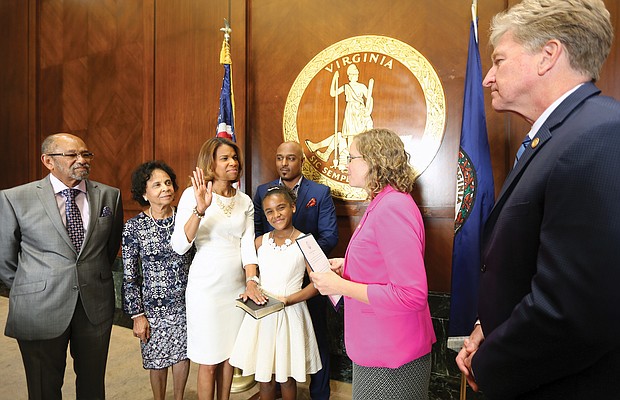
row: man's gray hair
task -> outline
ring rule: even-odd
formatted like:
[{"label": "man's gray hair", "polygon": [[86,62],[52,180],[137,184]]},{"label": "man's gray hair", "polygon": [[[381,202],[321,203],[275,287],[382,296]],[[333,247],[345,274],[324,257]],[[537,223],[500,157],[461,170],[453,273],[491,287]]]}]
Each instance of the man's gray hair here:
[{"label": "man's gray hair", "polygon": [[589,76],[593,80],[597,80],[604,62],[609,54],[613,38],[613,29],[610,19],[610,14],[602,0],[524,0],[508,10],[498,14],[491,20],[491,33],[490,40],[492,45],[496,46],[500,38],[506,33],[510,32],[516,41],[532,52],[540,49],[550,40],[555,39],[559,41],[565,46],[571,66],[574,70]]}]

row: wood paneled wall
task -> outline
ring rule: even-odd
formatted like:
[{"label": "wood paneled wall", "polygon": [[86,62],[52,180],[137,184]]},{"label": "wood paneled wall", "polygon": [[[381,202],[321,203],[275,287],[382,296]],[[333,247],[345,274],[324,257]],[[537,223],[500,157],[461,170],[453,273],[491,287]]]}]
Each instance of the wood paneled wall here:
[{"label": "wood paneled wall", "polygon": [[[130,1],[36,0],[6,0],[0,3],[0,52],[2,59],[0,111],[0,188],[11,187],[43,176],[39,148],[42,138],[53,132],[69,131],[81,136],[95,153],[92,178],[122,188],[127,218],[138,212],[139,207],[130,200],[130,173],[137,164],[152,158],[164,159],[175,169],[184,188],[202,142],[214,135],[223,72],[219,63],[223,18],[231,19],[237,136],[247,160],[243,186],[250,195],[259,184],[275,178],[274,151],[282,139],[282,117],[287,94],[298,73],[316,54],[337,41],[356,35],[385,35],[401,40],[419,51],[434,65],[446,93],[447,111],[446,132],[437,156],[419,179],[415,196],[424,214],[427,233],[426,258],[430,290],[450,292],[456,157],[459,139],[470,11],[468,3],[461,0],[409,1],[360,0],[356,1],[306,0],[232,0],[230,18],[227,0],[134,0]],[[487,96],[487,118],[496,191],[500,189],[527,125],[513,116],[492,112]],[[335,255],[343,254],[349,237],[364,210],[364,203],[336,201],[341,240]],[[490,0],[479,3],[482,69],[490,68],[490,51],[486,34],[491,16],[517,0]],[[620,46],[615,45],[598,82],[604,93],[620,99],[620,80],[615,73],[620,67]],[[612,15],[618,38],[620,5],[616,0],[605,0]],[[391,116],[409,112],[395,104]]]},{"label": "wood paneled wall", "polygon": [[246,141],[246,103],[245,99],[246,75],[245,57],[246,47],[246,9],[244,0],[232,0],[229,17],[228,1],[194,1],[156,0],[154,78],[155,95],[154,130],[154,158],[166,160],[177,172],[180,187],[184,188],[189,182],[189,176],[195,166],[200,147],[206,139],[215,136],[219,106],[219,98],[223,76],[223,67],[218,63],[223,36],[219,29],[224,26],[224,18],[229,19],[232,27],[231,48],[233,63],[233,82],[235,102],[235,127],[239,146],[244,150]]},{"label": "wood paneled wall", "polygon": [[37,163],[34,157],[29,157],[30,152],[35,151],[40,142],[34,140],[35,127],[34,102],[36,96],[34,92],[35,54],[35,42],[31,33],[34,29],[36,0],[5,0],[0,2],[0,56],[2,60],[0,79],[0,189],[19,185],[35,178]]},{"label": "wood paneled wall", "polygon": [[121,1],[115,2],[68,0],[40,0],[38,17],[39,59],[37,88],[38,122],[37,139],[39,143],[48,134],[56,132],[70,132],[83,138],[87,145],[96,155],[92,163],[92,178],[123,189],[124,201],[129,210],[133,208],[130,199],[130,177],[132,170],[139,161],[152,157],[153,136],[152,115],[154,108],[152,95],[153,85],[153,27],[154,8],[152,0]]},{"label": "wood paneled wall", "polygon": [[[437,71],[445,91],[447,112],[446,131],[441,148],[431,164],[419,178],[414,196],[424,215],[427,234],[426,260],[429,279],[429,287],[433,290],[449,292],[456,177],[456,161],[459,143],[465,68],[469,33],[470,10],[468,6],[454,7],[454,0],[440,0],[432,2],[394,2],[372,1],[338,2],[327,0],[300,0],[293,2],[281,0],[263,0],[250,3],[250,25],[249,36],[252,40],[248,56],[250,86],[248,92],[249,109],[253,111],[249,116],[249,135],[256,140],[251,150],[253,159],[269,160],[251,173],[255,185],[277,177],[273,160],[276,147],[282,140],[282,117],[288,91],[301,70],[318,53],[332,44],[348,37],[362,35],[384,35],[407,43],[425,56]],[[343,255],[351,232],[357,224],[365,208],[364,204],[336,200],[341,239],[334,255]],[[504,1],[490,1],[480,10],[481,32],[487,30],[489,17],[504,8]],[[390,119],[383,119],[384,127],[400,126],[399,115],[404,119],[410,111],[407,104],[391,104]],[[486,40],[481,43],[485,65],[490,61]],[[499,143],[504,141],[502,134],[491,139]]]},{"label": "wood paneled wall", "polygon": [[[458,149],[463,105],[462,101],[470,12],[469,5],[457,0],[439,0],[432,2],[391,2],[366,0],[351,2],[323,0],[261,0],[248,3],[249,24],[248,31],[248,134],[252,139],[252,146],[248,149],[253,161],[251,165],[251,188],[277,177],[273,157],[276,148],[282,140],[282,118],[287,94],[297,75],[310,60],[323,49],[340,40],[357,35],[383,35],[399,39],[421,52],[433,65],[440,77],[446,94],[448,116],[445,135],[440,150],[429,167],[419,178],[414,195],[424,214],[427,235],[426,260],[430,290],[450,292],[450,285],[455,189],[455,160]],[[514,154],[529,126],[515,115],[495,113],[491,108],[489,93],[485,90],[487,123],[496,193],[500,191],[503,181],[512,167]],[[614,0],[605,0],[614,24],[616,40],[597,84],[605,94],[620,98],[620,80],[615,72],[620,68],[620,48],[617,44],[620,36],[620,3]],[[479,10],[480,49],[484,74],[491,67],[491,50],[488,42],[488,29],[491,16],[520,0],[495,0],[480,3]],[[336,201],[341,240],[333,255],[343,255],[348,241],[365,208],[363,203]],[[400,108],[400,114],[410,112],[405,108]]]}]

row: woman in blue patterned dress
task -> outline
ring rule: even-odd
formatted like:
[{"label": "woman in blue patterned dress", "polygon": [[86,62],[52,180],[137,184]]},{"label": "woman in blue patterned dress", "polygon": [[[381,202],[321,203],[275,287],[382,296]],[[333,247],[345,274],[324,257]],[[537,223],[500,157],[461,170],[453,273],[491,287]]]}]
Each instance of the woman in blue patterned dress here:
[{"label": "woman in blue patterned dress", "polygon": [[168,367],[172,367],[174,394],[174,399],[182,399],[189,371],[189,361],[186,350],[187,344],[187,335],[185,295],[192,252],[180,255],[173,251],[170,244],[170,238],[173,231],[176,211],[171,205],[174,200],[175,192],[178,188],[174,171],[162,161],[149,161],[139,166],[132,175],[132,197],[142,206],[150,206],[147,210],[128,220],[124,227],[122,239],[122,255],[124,268],[123,283],[123,310],[132,317],[134,336],[140,339],[144,369],[150,370],[150,381],[155,399],[165,399]]}]

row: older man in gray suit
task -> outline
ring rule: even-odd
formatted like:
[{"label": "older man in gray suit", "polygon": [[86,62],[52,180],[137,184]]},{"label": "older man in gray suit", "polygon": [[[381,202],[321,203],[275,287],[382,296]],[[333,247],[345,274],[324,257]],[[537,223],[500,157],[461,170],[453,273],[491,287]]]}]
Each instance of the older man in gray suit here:
[{"label": "older man in gray suit", "polygon": [[111,267],[119,248],[123,221],[121,197],[119,189],[87,180],[93,155],[79,137],[64,133],[48,136],[42,144],[42,162],[51,173],[43,179],[0,192],[0,278],[10,289],[9,311],[4,335],[17,338],[26,372],[29,399],[61,399],[67,351],[69,343],[76,373],[76,393],[78,399],[105,399],[104,379],[114,308],[114,290]]}]

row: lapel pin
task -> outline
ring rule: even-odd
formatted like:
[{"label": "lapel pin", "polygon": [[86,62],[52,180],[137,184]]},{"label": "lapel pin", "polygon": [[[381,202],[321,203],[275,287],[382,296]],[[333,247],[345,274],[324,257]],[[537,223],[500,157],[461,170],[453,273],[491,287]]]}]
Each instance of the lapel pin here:
[{"label": "lapel pin", "polygon": [[531,144],[532,149],[536,148],[538,145],[540,141],[540,139],[536,137],[537,138],[534,138]]}]

